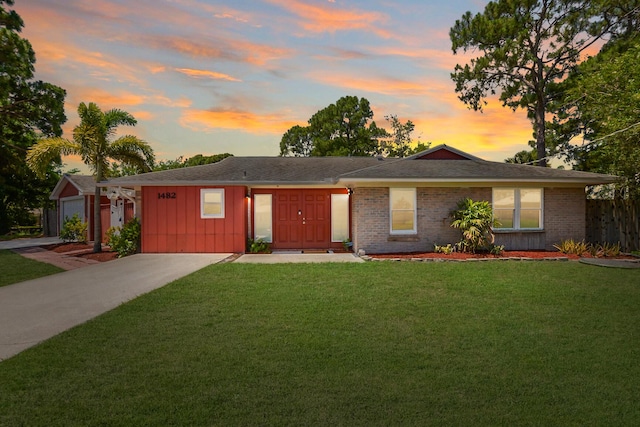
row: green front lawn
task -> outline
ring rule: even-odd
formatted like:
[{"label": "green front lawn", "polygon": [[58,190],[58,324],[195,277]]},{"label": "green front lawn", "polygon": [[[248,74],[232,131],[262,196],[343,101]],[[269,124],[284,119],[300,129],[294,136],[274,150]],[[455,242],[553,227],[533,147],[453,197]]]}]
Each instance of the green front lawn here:
[{"label": "green front lawn", "polygon": [[58,267],[48,264],[26,258],[9,250],[0,250],[0,287],[61,272],[65,270]]},{"label": "green front lawn", "polygon": [[482,263],[383,263],[295,265],[214,265],[138,299],[10,359],[0,363],[0,425],[164,425],[455,425],[466,426],[489,425],[640,425],[640,274],[635,270],[607,269],[566,262],[504,262]]}]

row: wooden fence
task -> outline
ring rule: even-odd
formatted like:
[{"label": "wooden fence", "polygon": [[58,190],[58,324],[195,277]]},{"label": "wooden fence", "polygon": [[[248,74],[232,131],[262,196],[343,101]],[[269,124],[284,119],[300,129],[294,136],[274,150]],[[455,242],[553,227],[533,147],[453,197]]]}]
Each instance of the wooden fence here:
[{"label": "wooden fence", "polygon": [[587,200],[586,211],[586,241],[593,243],[609,243],[614,244],[619,242],[624,252],[629,252],[633,250],[640,250],[640,201],[636,200]]}]

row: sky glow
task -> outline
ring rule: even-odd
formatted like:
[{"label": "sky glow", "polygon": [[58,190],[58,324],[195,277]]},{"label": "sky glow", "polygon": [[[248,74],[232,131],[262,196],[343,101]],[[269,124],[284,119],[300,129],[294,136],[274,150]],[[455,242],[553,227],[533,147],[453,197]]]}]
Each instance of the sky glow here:
[{"label": "sky glow", "polygon": [[[465,64],[468,57],[452,54],[448,30],[466,11],[480,12],[488,1],[472,0],[427,1],[266,0],[222,2],[210,0],[17,0],[14,7],[26,24],[22,34],[31,42],[36,53],[36,77],[67,89],[65,137],[69,137],[78,120],[76,109],[80,102],[96,102],[102,109],[121,108],[133,114],[139,122],[135,128],[122,128],[123,133],[133,133],[151,144],[159,160],[227,152],[237,155],[278,155],[281,135],[294,124],[304,125],[314,113],[348,94],[369,99],[377,125],[389,128],[384,115],[395,114],[403,121],[412,120],[416,125],[415,137],[424,142],[445,143],[485,159],[500,161],[527,147],[533,131],[524,110],[514,112],[491,100],[484,113],[471,111],[457,98],[450,76],[456,63]],[[64,158],[68,168],[81,166],[79,159]]]}]

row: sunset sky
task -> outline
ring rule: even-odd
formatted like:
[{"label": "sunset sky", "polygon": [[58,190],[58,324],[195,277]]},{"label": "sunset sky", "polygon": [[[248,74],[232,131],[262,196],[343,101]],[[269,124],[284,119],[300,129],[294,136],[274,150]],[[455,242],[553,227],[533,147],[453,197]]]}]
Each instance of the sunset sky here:
[{"label": "sunset sky", "polygon": [[[500,161],[526,148],[533,131],[524,111],[513,113],[494,100],[483,113],[471,111],[458,99],[449,75],[457,62],[465,63],[468,57],[453,54],[448,34],[451,26],[467,11],[480,12],[489,1],[473,0],[373,0],[369,1],[333,0],[240,0],[224,2],[211,0],[16,0],[14,8],[26,22],[22,35],[31,42],[36,53],[36,78],[64,87],[67,91],[65,137],[71,137],[71,131],[78,122],[76,110],[80,102],[96,102],[102,109],[121,108],[135,115],[139,125],[123,130],[145,139],[154,149],[158,160],[228,152],[237,155],[278,155],[281,135],[294,124],[304,125],[314,113],[348,94],[369,99],[377,125],[389,128],[384,116],[395,113],[403,122],[410,118],[416,125],[415,136],[424,142],[448,144],[486,159]],[[68,167],[79,167],[79,161],[65,157]]]}]

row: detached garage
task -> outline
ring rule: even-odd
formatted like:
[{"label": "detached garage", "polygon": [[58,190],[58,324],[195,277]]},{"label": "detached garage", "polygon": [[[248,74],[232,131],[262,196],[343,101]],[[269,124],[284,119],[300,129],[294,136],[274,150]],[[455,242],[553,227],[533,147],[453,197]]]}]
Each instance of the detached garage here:
[{"label": "detached garage", "polygon": [[[57,201],[58,222],[59,230],[61,230],[65,220],[76,214],[82,221],[87,223],[88,240],[93,241],[94,237],[93,221],[94,215],[94,207],[95,181],[93,176],[84,175],[64,174],[59,181],[50,195],[50,199]],[[134,216],[134,202],[121,197],[110,200],[103,191],[100,202],[101,207],[102,237],[104,241],[106,231],[112,225],[121,225]]]}]

